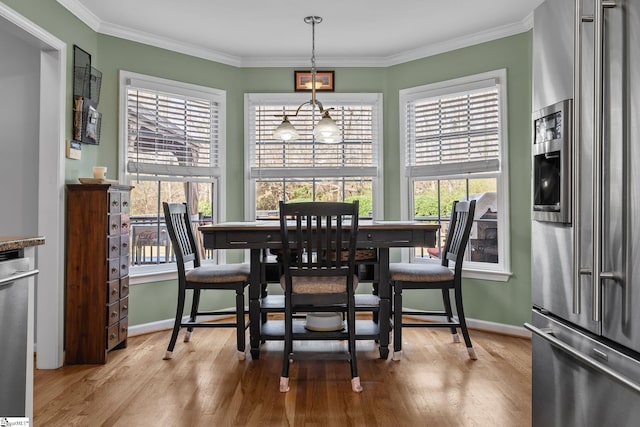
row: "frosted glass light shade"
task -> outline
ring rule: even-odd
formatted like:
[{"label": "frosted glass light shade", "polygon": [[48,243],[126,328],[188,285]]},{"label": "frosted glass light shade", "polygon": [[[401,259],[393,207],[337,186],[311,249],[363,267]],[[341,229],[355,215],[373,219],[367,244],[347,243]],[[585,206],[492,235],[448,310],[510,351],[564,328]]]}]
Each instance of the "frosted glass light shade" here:
[{"label": "frosted glass light shade", "polygon": [[283,121],[276,129],[274,133],[274,138],[279,139],[283,141],[288,141],[293,140],[299,138],[299,134],[293,125],[289,121],[285,116]]},{"label": "frosted glass light shade", "polygon": [[323,117],[315,126],[313,133],[316,140],[320,142],[329,143],[340,143],[340,131],[337,125],[333,119],[326,112]]}]

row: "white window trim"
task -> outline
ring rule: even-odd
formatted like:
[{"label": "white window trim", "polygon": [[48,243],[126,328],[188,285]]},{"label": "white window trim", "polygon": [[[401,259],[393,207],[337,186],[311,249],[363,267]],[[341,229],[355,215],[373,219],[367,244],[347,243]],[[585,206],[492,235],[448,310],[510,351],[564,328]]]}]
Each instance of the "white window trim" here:
[{"label": "white window trim", "polygon": [[[365,103],[377,105],[377,130],[373,147],[374,155],[378,162],[377,169],[377,175],[372,178],[373,220],[380,220],[384,215],[383,211],[384,201],[383,182],[383,95],[379,93],[322,93],[320,97],[322,102],[326,104],[332,103],[345,105]],[[250,221],[255,221],[255,179],[251,179],[250,151],[251,137],[250,133],[251,105],[263,103],[278,104],[301,104],[309,101],[311,95],[300,93],[246,93],[244,101],[244,124],[245,144],[244,148],[245,220]]]},{"label": "white window trim", "polygon": [[[410,219],[410,210],[413,205],[412,179],[421,178],[408,175],[406,165],[407,151],[406,153],[407,124],[406,105],[410,101],[438,96],[465,92],[490,85],[497,84],[499,88],[499,95],[500,109],[499,113],[500,125],[500,174],[487,174],[487,176],[498,176],[497,182],[498,190],[497,201],[499,212],[498,226],[500,231],[498,238],[499,256],[499,263],[495,264],[474,262],[466,262],[463,271],[463,277],[473,278],[497,281],[507,281],[512,274],[510,264],[510,233],[508,148],[507,93],[506,68],[483,73],[435,83],[399,90],[399,97],[401,202],[401,218],[406,220]],[[414,256],[414,250],[402,250],[402,261],[423,262],[430,262],[426,260],[417,260]],[[464,179],[469,178],[468,174],[441,176],[442,179]]]},{"label": "white window trim", "polygon": [[[207,98],[219,104],[219,117],[218,130],[219,140],[218,155],[220,160],[218,168],[219,173],[216,177],[216,190],[217,206],[214,221],[221,222],[226,220],[226,117],[226,91],[218,89],[151,76],[145,75],[124,70],[119,71],[119,163],[118,170],[119,182],[129,186],[133,176],[127,172],[127,89],[128,85],[161,92],[199,98]],[[130,271],[131,283],[134,284],[176,279],[176,269],[174,263],[158,266],[146,266],[136,267],[134,271]],[[225,254],[223,250],[218,259],[219,263],[225,263]]]}]

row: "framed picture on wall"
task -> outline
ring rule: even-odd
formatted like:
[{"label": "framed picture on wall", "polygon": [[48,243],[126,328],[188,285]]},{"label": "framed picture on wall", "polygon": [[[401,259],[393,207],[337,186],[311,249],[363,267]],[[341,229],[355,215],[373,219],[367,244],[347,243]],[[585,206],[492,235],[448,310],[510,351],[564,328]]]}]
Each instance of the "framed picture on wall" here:
[{"label": "framed picture on wall", "polygon": [[[335,80],[334,71],[316,71],[316,91],[334,91],[334,82]],[[312,75],[311,71],[304,71],[296,70],[294,73],[294,89],[299,92],[310,91],[312,90]]]}]

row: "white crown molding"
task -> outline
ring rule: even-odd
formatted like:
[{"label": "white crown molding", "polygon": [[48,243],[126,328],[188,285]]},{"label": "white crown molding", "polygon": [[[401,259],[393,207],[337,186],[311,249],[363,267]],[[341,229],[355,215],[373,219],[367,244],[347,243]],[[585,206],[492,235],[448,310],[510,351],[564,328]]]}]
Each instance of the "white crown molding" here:
[{"label": "white crown molding", "polygon": [[74,15],[88,26],[95,32],[100,32],[101,20],[94,14],[82,4],[76,0],[57,0],[57,2],[67,9]]},{"label": "white crown molding", "polygon": [[[227,54],[187,43],[180,42],[148,33],[102,21],[87,9],[77,0],[56,0],[67,9],[96,32],[177,52],[237,67],[291,67],[306,66],[308,62],[308,57],[241,57]],[[386,67],[400,64],[423,58],[525,32],[533,28],[533,14],[531,13],[521,21],[462,37],[437,43],[385,57],[364,57],[360,58],[348,57],[324,57],[322,61],[325,65],[317,64],[321,67]]]},{"label": "white crown molding", "polygon": [[212,50],[203,48],[192,44],[179,42],[175,40],[144,32],[106,22],[102,22],[100,26],[100,33],[156,47],[173,51],[184,54],[209,60],[232,66],[238,67],[242,66],[241,58]]},{"label": "white crown molding", "polygon": [[533,14],[530,14],[521,21],[458,38],[439,43],[433,44],[387,57],[382,59],[383,66],[390,66],[408,62],[463,48],[525,32],[533,28]]}]

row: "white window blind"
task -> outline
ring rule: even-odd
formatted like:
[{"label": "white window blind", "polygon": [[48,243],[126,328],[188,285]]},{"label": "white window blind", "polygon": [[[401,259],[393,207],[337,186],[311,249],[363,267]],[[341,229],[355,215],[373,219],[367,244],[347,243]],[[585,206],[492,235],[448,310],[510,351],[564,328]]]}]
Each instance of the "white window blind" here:
[{"label": "white window blind", "polygon": [[492,87],[477,89],[467,92],[409,100],[406,105],[406,137],[407,150],[406,163],[410,176],[442,176],[478,172],[496,172],[500,170],[500,112],[498,86],[494,84]]},{"label": "white window blind", "polygon": [[127,172],[142,175],[160,177],[180,176],[185,177],[208,177],[218,175],[220,138],[219,126],[220,120],[220,104],[210,99],[174,94],[168,94],[150,89],[128,86],[127,94]]},{"label": "white window blind", "polygon": [[[253,142],[250,146],[250,179],[286,177],[297,177],[301,178],[338,176],[355,177],[377,176],[378,170],[377,146],[378,130],[378,107],[376,103],[351,103],[323,104],[324,108],[334,108],[329,112],[341,131],[341,139],[339,143],[331,144],[314,141],[312,134],[313,126],[320,118],[319,110],[305,105],[294,118],[293,115],[300,104],[290,103],[264,103],[252,101],[249,110],[249,130]],[[273,133],[283,119],[275,115],[287,114],[290,121],[300,134],[299,140],[285,142],[274,139]]]}]

